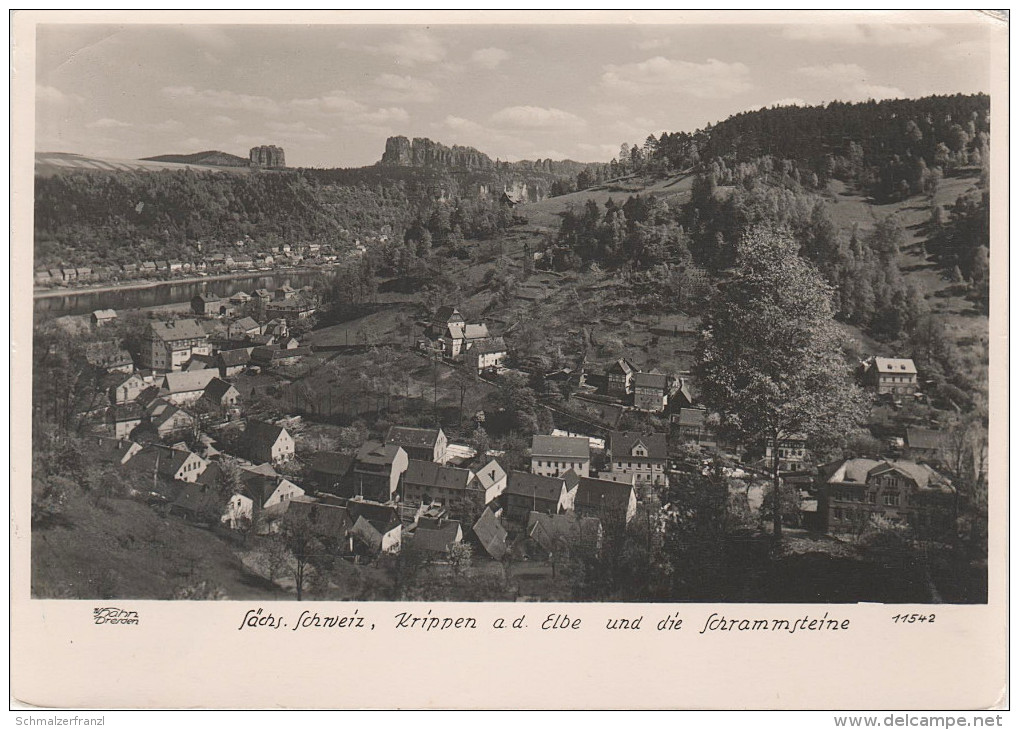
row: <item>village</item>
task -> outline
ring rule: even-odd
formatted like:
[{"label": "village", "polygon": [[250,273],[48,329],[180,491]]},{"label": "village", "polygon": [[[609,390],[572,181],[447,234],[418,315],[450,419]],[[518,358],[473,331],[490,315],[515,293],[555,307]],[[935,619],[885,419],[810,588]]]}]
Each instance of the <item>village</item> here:
[{"label": "village", "polygon": [[[306,344],[301,340],[319,304],[314,291],[283,286],[275,291],[257,290],[222,298],[208,291],[193,298],[189,312],[148,320],[141,346],[133,353],[114,340],[89,345],[89,363],[110,379],[109,402],[91,412],[94,454],[131,484],[131,496],[170,518],[246,535],[255,544],[301,525],[336,559],[372,566],[401,555],[454,572],[466,561],[478,572],[500,569],[512,576],[509,600],[559,599],[549,579],[566,560],[594,559],[625,548],[625,536],[636,530],[661,537],[668,523],[687,519],[674,498],[692,476],[724,473],[751,514],[766,521],[768,484],[776,466],[796,505],[782,518],[793,535],[852,537],[876,517],[892,525],[920,525],[935,533],[953,529],[955,491],[951,479],[934,465],[948,463],[949,438],[938,429],[914,424],[866,456],[818,464],[803,435],[786,434],[777,442],[729,443],[714,433],[715,416],[696,400],[696,384],[689,372],[643,371],[626,357],[576,368],[542,368],[534,358],[519,357],[485,321],[468,321],[455,306],[445,304],[418,321],[419,335],[407,338],[404,351],[436,379],[439,369],[494,391],[505,390],[512,378],[569,383],[571,395],[565,405],[542,398],[552,428],[533,433],[522,454],[509,454],[476,438],[487,416],[479,410],[468,426],[456,425],[428,424],[427,407],[407,424],[368,415],[366,438],[338,449],[338,440],[315,424],[314,389],[292,390],[295,413],[266,405],[257,384],[268,378],[309,379],[327,365],[338,346]],[[856,377],[871,393],[875,406],[892,412],[924,399],[915,364],[907,358],[871,357],[860,363]],[[677,341],[698,336],[696,318],[673,314],[652,325],[652,336]],[[91,329],[100,335],[119,313],[100,309],[91,315]],[[428,404],[424,386],[417,395]]]}]

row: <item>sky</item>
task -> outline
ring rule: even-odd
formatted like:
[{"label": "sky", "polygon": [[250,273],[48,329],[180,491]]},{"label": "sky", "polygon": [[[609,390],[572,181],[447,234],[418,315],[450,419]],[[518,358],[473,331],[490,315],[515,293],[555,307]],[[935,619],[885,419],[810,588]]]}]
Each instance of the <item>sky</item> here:
[{"label": "sky", "polygon": [[389,136],[426,137],[445,144],[469,145],[502,160],[549,158],[608,162],[624,143],[642,143],[649,133],[693,131],[737,113],[774,104],[804,104],[989,91],[988,31],[982,25],[685,25],[402,26],[298,25],[40,25],[37,34],[36,89],[36,150],[126,159],[216,149],[246,157],[253,145],[274,144],[284,148],[289,166],[352,167],[376,163]]}]

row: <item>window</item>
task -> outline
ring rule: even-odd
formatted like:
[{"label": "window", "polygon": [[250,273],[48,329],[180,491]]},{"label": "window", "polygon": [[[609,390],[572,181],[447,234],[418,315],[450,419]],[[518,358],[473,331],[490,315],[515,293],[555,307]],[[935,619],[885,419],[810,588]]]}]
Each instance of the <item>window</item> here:
[{"label": "window", "polygon": [[842,509],[837,508],[833,510],[833,517],[835,521],[842,521],[844,513]]},{"label": "window", "polygon": [[883,495],[883,501],[884,505],[889,506],[899,506],[900,502],[900,495],[897,493],[887,493]]},{"label": "window", "polygon": [[876,504],[877,500],[877,493],[873,491],[868,493],[867,498],[868,503],[872,504]]}]

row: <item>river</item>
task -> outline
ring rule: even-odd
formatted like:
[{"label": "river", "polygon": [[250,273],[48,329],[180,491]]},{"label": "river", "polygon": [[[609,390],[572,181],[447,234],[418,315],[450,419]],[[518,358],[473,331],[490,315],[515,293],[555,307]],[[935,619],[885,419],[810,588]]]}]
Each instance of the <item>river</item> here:
[{"label": "river", "polygon": [[196,294],[209,291],[227,297],[239,291],[250,291],[260,288],[274,290],[286,284],[298,288],[311,284],[322,272],[318,270],[282,271],[240,275],[226,279],[203,279],[180,282],[162,282],[143,287],[102,289],[95,291],[82,291],[64,294],[47,292],[44,296],[35,296],[34,301],[34,311],[36,315],[45,314],[55,316],[86,314],[98,309],[108,309],[121,310],[190,302]]}]

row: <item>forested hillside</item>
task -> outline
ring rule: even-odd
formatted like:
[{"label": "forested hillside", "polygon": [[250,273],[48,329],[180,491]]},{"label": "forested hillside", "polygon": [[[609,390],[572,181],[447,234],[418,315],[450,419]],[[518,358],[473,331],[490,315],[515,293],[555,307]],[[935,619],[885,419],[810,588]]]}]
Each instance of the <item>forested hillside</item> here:
[{"label": "forested hillside", "polygon": [[714,174],[719,184],[737,183],[745,174],[745,166],[766,157],[774,162],[771,172],[811,188],[824,187],[830,178],[856,182],[877,200],[901,199],[929,188],[937,167],[944,175],[959,167],[982,165],[987,159],[990,127],[990,97],[981,94],[927,97],[913,100],[890,100],[859,103],[833,102],[825,106],[785,106],[742,113],[695,132],[664,133],[657,139],[651,136],[641,145],[624,145],[614,165],[618,173],[640,170],[684,170],[699,166]]}]

